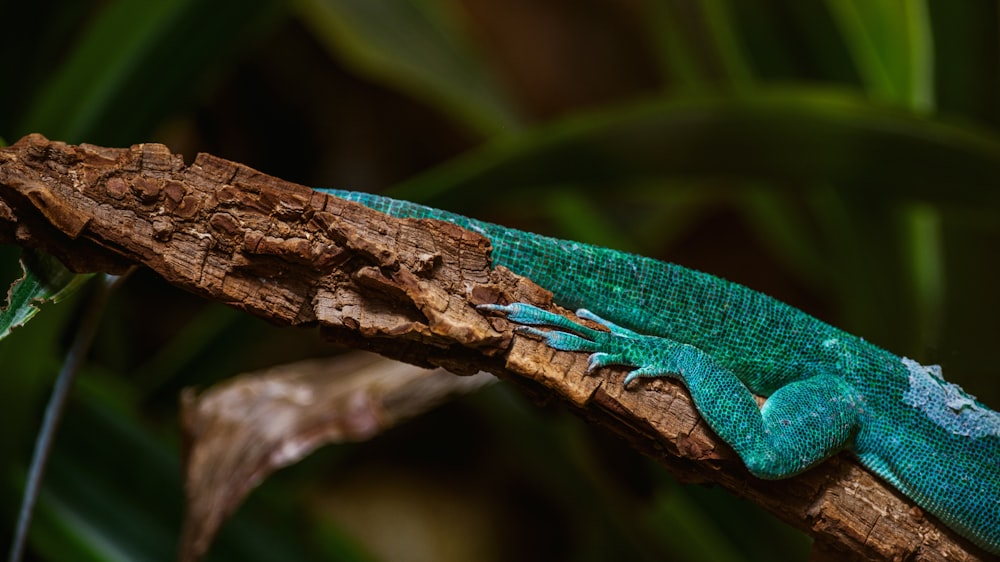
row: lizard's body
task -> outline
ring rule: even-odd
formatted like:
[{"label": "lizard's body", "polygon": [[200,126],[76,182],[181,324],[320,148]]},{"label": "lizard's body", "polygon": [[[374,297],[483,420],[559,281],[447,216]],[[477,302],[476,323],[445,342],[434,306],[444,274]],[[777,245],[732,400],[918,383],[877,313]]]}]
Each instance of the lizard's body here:
[{"label": "lizard's body", "polygon": [[[993,553],[1000,554],[1000,415],[941,379],[939,371],[899,357],[768,296],[729,281],[669,263],[609,249],[532,234],[409,203],[363,193],[322,190],[397,217],[441,219],[483,234],[493,243],[493,265],[502,265],[553,292],[556,304],[572,309],[585,307],[607,320],[612,334],[576,327],[528,306],[496,307],[515,322],[558,327],[562,333],[543,332],[551,346],[563,349],[596,351],[593,365],[626,364],[638,368],[631,376],[667,376],[679,373],[700,412],[716,433],[734,448],[754,474],[766,478],[782,478],[801,472],[841,449],[851,449],[865,465],[964,536]],[[760,409],[750,393],[770,398]]]}]

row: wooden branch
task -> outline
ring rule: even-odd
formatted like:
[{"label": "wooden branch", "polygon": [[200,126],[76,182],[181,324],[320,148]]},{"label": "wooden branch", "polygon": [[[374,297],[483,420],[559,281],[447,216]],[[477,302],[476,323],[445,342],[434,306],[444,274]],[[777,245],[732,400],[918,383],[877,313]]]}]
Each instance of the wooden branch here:
[{"label": "wooden branch", "polygon": [[681,481],[719,484],[758,503],[817,539],[816,560],[825,553],[871,560],[974,560],[987,557],[843,454],[796,478],[767,482],[750,476],[736,455],[700,421],[685,390],[668,380],[644,381],[625,391],[622,370],[586,375],[587,355],[555,351],[530,338],[513,334],[506,320],[482,315],[473,306],[483,303],[522,301],[557,311],[548,292],[502,268],[490,269],[489,244],[483,237],[442,221],[400,220],[207,154],[199,154],[191,166],[160,144],[144,144],[125,149],[65,145],[33,134],[0,151],[0,241],[38,248],[57,256],[72,270],[119,272],[134,264],[149,267],[173,285],[283,325],[318,328],[331,340],[418,365],[444,367],[458,374],[488,370],[528,391],[536,400],[560,400],[589,420],[622,435],[636,449],[656,459]]}]

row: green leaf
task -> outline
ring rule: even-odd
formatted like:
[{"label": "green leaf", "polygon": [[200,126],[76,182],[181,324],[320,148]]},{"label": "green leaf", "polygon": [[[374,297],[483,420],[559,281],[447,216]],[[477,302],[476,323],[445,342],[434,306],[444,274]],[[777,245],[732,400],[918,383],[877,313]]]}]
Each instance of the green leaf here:
[{"label": "green leaf", "polygon": [[24,113],[17,127],[21,134],[36,132],[67,142],[88,142],[116,145],[142,141],[169,110],[180,105],[205,71],[245,35],[262,14],[277,5],[270,0],[199,2],[192,0],[118,0],[104,4],[63,63],[49,77]]},{"label": "green leaf", "polygon": [[1000,83],[997,79],[997,73],[986,70],[1000,67],[1000,50],[995,48],[1000,18],[1000,4],[989,2],[933,2],[928,5],[935,38],[934,51],[937,63],[934,72],[937,111],[960,117],[966,121],[987,124],[996,129],[998,125],[996,100],[1000,94]]},{"label": "green leaf", "polygon": [[449,202],[461,206],[480,199],[496,200],[496,193],[532,192],[546,186],[571,184],[597,192],[634,180],[724,180],[749,181],[798,191],[822,184],[871,197],[896,197],[978,209],[984,212],[1000,212],[1000,195],[994,180],[1000,176],[1000,142],[994,136],[873,104],[861,97],[842,90],[789,88],[734,97],[708,97],[655,101],[575,118],[542,127],[513,139],[502,139],[391,189],[392,196],[431,203],[447,194]]},{"label": "green leaf", "polygon": [[730,6],[728,0],[709,0],[701,2],[712,41],[716,49],[725,74],[733,86],[737,87],[744,86],[752,81],[754,73],[749,63],[746,50],[741,46],[738,32],[733,19]]},{"label": "green leaf", "polygon": [[868,90],[876,99],[896,103],[918,112],[930,112],[934,106],[934,74],[933,41],[927,4],[924,0],[900,1],[894,0],[828,0],[827,4],[853,57]]},{"label": "green leaf", "polygon": [[637,6],[644,11],[640,20],[667,79],[676,87],[687,93],[716,90],[734,90],[749,85],[754,80],[754,72],[750,63],[749,53],[744,47],[728,0],[708,0],[698,3],[671,1],[664,2],[642,2]]},{"label": "green leaf", "polygon": [[301,19],[332,52],[360,72],[385,82],[428,102],[447,114],[453,115],[473,129],[488,135],[509,132],[519,128],[518,118],[470,44],[458,29],[455,15],[445,11],[446,3],[426,1],[368,0],[301,0],[296,3]]},{"label": "green leaf", "polygon": [[68,270],[56,259],[40,252],[25,250],[22,254],[21,261],[24,275],[12,284],[9,290],[7,306],[0,313],[0,339],[7,337],[12,330],[23,325],[39,312],[41,306],[47,303],[57,303],[76,291],[91,275],[78,275]]}]

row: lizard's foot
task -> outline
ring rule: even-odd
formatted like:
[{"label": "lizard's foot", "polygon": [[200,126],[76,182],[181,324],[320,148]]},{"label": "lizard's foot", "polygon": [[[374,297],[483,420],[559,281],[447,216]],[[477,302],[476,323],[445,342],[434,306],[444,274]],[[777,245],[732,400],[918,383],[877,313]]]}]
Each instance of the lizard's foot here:
[{"label": "lizard's foot", "polygon": [[[478,306],[479,310],[502,313],[508,320],[522,325],[517,328],[518,332],[537,336],[554,349],[573,352],[580,351],[590,352],[588,372],[607,366],[625,366],[634,368],[626,377],[624,385],[639,377],[677,376],[678,370],[674,357],[683,345],[665,338],[643,335],[608,321],[584,309],[577,310],[576,315],[605,327],[607,331],[591,329],[559,315],[522,302],[508,305],[487,304]],[[532,326],[548,327],[552,330],[542,330]]]},{"label": "lizard's foot", "polygon": [[[738,453],[753,474],[763,478],[782,478],[799,473],[839,450],[849,446],[859,431],[864,401],[841,374],[819,374],[788,382],[775,391],[761,409],[747,387],[736,374],[696,347],[663,337],[642,335],[602,319],[585,310],[577,311],[579,317],[598,323],[608,331],[588,328],[559,315],[525,304],[517,303],[506,306],[486,305],[479,309],[503,313],[510,320],[521,325],[517,330],[540,336],[549,346],[559,350],[591,352],[589,370],[609,365],[622,365],[634,368],[626,377],[625,385],[639,377],[667,376],[681,379],[689,391],[695,406],[712,429]],[[551,328],[546,331],[528,325]]]}]

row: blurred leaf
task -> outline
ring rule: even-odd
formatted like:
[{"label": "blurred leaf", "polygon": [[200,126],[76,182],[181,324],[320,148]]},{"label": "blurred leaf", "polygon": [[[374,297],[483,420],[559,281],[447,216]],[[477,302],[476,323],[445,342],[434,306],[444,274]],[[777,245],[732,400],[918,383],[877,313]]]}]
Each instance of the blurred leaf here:
[{"label": "blurred leaf", "polygon": [[270,0],[201,2],[190,0],[116,0],[104,4],[59,69],[51,75],[25,112],[17,127],[20,134],[39,132],[51,138],[73,143],[84,142],[118,145],[141,141],[164,115],[186,99],[185,93],[191,91],[197,78],[214,62],[241,40],[264,12],[276,8]]},{"label": "blurred leaf", "polygon": [[[872,284],[882,290],[865,290],[859,287],[849,305],[860,315],[872,317],[867,311],[877,304],[864,296],[878,296],[885,318],[890,318],[906,327],[896,332],[909,334],[896,343],[896,349],[912,355],[929,346],[938,346],[941,332],[936,326],[942,317],[942,270],[930,270],[943,264],[941,230],[927,226],[938,222],[935,209],[929,205],[910,207],[897,216],[884,212],[879,216],[871,216],[872,204],[863,198],[845,198],[845,213],[852,217],[866,216],[872,219],[856,226],[869,232],[864,236],[868,256],[878,256],[875,262],[860,270],[870,273],[881,272]],[[906,107],[918,114],[929,114],[935,107],[934,78],[934,45],[926,0],[828,0],[827,4],[839,26],[867,88],[873,98]],[[874,264],[897,258],[900,262],[886,275],[886,268]],[[878,331],[888,333],[889,327],[885,326]],[[880,253],[871,244],[883,248]]]},{"label": "blurred leaf", "polygon": [[319,540],[324,546],[325,559],[336,560],[340,562],[379,562],[379,560],[365,551],[355,538],[346,532],[326,517],[321,517],[318,523],[319,529]]},{"label": "blurred leaf", "polygon": [[674,490],[668,495],[662,489],[653,502],[653,507],[645,515],[646,519],[644,523],[654,528],[671,529],[671,533],[661,539],[670,545],[669,551],[682,559],[689,560],[711,560],[717,562],[737,562],[747,559],[709,516],[701,503],[696,502],[681,490]]},{"label": "blurred leaf", "polygon": [[996,48],[1000,26],[1000,2],[930,2],[928,6],[935,40],[934,45],[936,61],[934,74],[937,105],[937,112],[948,115],[959,115],[967,121],[990,126],[995,130],[1000,129],[1000,106],[996,102],[1000,94],[1000,73],[983,70],[1000,68],[1000,49]]},{"label": "blurred leaf", "polygon": [[458,31],[454,16],[445,12],[448,3],[425,0],[300,0],[296,3],[302,20],[334,53],[359,70],[428,102],[447,114],[454,115],[474,129],[486,134],[501,134],[519,129],[518,118],[470,44]]},{"label": "blurred leaf", "polygon": [[812,192],[810,200],[816,223],[828,243],[824,249],[832,266],[827,270],[837,290],[837,304],[844,322],[854,332],[898,353],[912,354],[915,329],[912,295],[908,293],[909,282],[904,275],[903,249],[905,242],[899,235],[899,214],[894,210],[898,207],[883,199],[867,199],[862,192],[846,192],[829,185],[819,187]]},{"label": "blurred leaf", "polygon": [[753,71],[749,63],[747,50],[742,47],[731,11],[729,0],[703,0],[700,4],[704,11],[704,15],[710,35],[709,44],[714,45],[716,49],[727,79],[736,89],[747,86],[753,79]]},{"label": "blurred leaf", "polygon": [[584,196],[573,190],[554,187],[546,191],[544,198],[545,206],[549,211],[551,217],[571,239],[588,239],[602,245],[628,251],[638,251],[637,245],[609,222],[607,214],[603,212]]},{"label": "blurred leaf", "polygon": [[184,329],[177,332],[134,370],[133,384],[142,397],[147,397],[169,381],[178,379],[186,370],[195,370],[206,361],[206,356],[213,356],[220,347],[225,348],[227,343],[221,339],[225,336],[246,336],[242,331],[248,327],[247,317],[241,312],[225,306],[207,306],[196,314]]},{"label": "blurred leaf", "polygon": [[995,178],[1000,177],[1000,141],[991,135],[875,105],[853,94],[838,90],[800,88],[767,91],[736,97],[707,97],[650,102],[579,117],[536,129],[513,139],[502,139],[391,189],[393,197],[430,203],[445,196],[458,205],[485,199],[496,201],[499,194],[530,193],[544,186],[567,185],[598,191],[639,179],[728,179],[738,186],[747,181],[798,191],[822,184],[871,197],[922,200],[944,205],[961,205],[995,212],[1000,210],[1000,190],[996,189]]},{"label": "blurred leaf", "polygon": [[827,0],[827,4],[837,23],[859,69],[869,92],[877,99],[900,104],[917,112],[925,113],[934,109],[934,51],[928,8],[925,0]]},{"label": "blurred leaf", "polygon": [[945,264],[944,320],[940,328],[943,332],[939,346],[930,350],[927,364],[942,363],[947,380],[960,384],[995,409],[1000,405],[1000,387],[997,383],[997,369],[992,359],[993,351],[1000,340],[1000,323],[995,321],[996,311],[1000,311],[1000,293],[996,289],[996,280],[1000,272],[1000,263],[996,258],[1000,242],[1000,219],[995,215],[986,215],[963,211],[942,212],[942,223]]},{"label": "blurred leaf", "polygon": [[910,253],[906,258],[909,264],[909,283],[913,288],[914,295],[912,301],[917,305],[915,331],[919,340],[913,348],[920,350],[937,347],[941,344],[943,333],[943,312],[945,304],[945,266],[942,218],[934,207],[923,204],[916,204],[903,209],[904,231],[901,236],[908,241],[908,249]]},{"label": "blurred leaf", "polygon": [[807,279],[812,286],[828,288],[831,262],[815,249],[820,245],[813,234],[811,217],[803,216],[802,209],[794,205],[792,200],[766,187],[749,185],[738,196],[739,205],[759,236],[767,242],[768,247],[775,249],[776,257],[783,260],[782,265],[800,278]]},{"label": "blurred leaf", "polygon": [[731,8],[727,0],[712,0],[696,3],[669,0],[643,2],[638,5],[643,11],[642,22],[671,86],[682,92],[691,94],[701,91],[732,90],[747,86],[752,82],[754,75],[746,49],[742,48],[739,32],[732,17]]},{"label": "blurred leaf", "polygon": [[670,2],[639,2],[639,7],[645,11],[640,21],[653,48],[653,53],[656,57],[664,77],[664,81],[679,92],[690,94],[709,89],[711,82],[711,78],[685,32],[691,26],[685,26],[684,21],[677,17]]},{"label": "blurred leaf", "polygon": [[38,251],[24,250],[21,259],[23,276],[12,284],[8,292],[8,300],[5,307],[0,313],[0,339],[7,337],[12,330],[23,325],[38,313],[43,304],[59,302],[77,290],[91,275],[78,275],[68,270],[56,259]]}]

